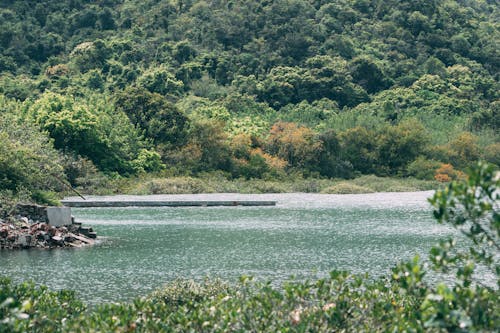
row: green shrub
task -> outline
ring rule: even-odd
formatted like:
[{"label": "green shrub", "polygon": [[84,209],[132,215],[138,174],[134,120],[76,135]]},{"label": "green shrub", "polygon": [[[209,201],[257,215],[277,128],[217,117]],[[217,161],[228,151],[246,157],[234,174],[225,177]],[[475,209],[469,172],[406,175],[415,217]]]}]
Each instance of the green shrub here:
[{"label": "green shrub", "polygon": [[213,192],[202,180],[194,178],[188,177],[173,177],[175,178],[154,179],[147,181],[142,184],[136,189],[132,192],[143,194],[187,194],[208,193]]},{"label": "green shrub", "polygon": [[61,180],[66,179],[60,164],[62,160],[60,155],[54,148],[51,142],[47,136],[39,131],[31,122],[21,121],[16,113],[0,113],[0,190],[9,190],[14,194],[22,188],[29,191],[42,190],[61,190]]},{"label": "green shrub", "polygon": [[145,149],[141,149],[136,159],[132,161],[132,166],[136,173],[152,172],[156,172],[160,171],[165,168],[165,165],[162,163],[160,154],[157,153],[157,152]]},{"label": "green shrub", "polygon": [[93,96],[87,100],[79,100],[72,97],[53,93],[46,93],[29,107],[28,120],[32,120],[54,140],[54,146],[63,151],[69,151],[77,155],[83,156],[89,159],[103,171],[125,173],[130,173],[134,171],[130,162],[135,158],[144,144],[138,133],[124,113],[115,111],[111,104],[101,96]]},{"label": "green shrub", "polygon": [[37,191],[33,191],[31,195],[31,199],[35,202],[39,204],[53,206],[60,206],[61,204],[59,194],[55,193],[56,192],[49,191],[35,190]]},{"label": "green shrub", "polygon": [[433,180],[437,169],[442,165],[442,163],[434,160],[429,160],[422,156],[421,156],[409,164],[406,170],[406,175],[409,176],[424,180]]},{"label": "green shrub", "polygon": [[321,191],[321,193],[330,194],[353,194],[372,193],[375,191],[370,188],[361,186],[347,182],[341,182],[337,184],[326,188]]}]

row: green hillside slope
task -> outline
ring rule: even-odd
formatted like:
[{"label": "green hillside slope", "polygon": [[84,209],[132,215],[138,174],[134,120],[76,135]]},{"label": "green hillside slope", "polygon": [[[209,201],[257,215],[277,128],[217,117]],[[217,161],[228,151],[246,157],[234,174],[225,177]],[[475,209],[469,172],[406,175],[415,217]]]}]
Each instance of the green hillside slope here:
[{"label": "green hillside slope", "polygon": [[[437,1],[433,0],[341,0],[211,1],[177,0],[22,1],[10,0],[0,2],[0,154],[0,189],[19,192],[21,188],[58,190],[62,180],[81,187],[101,182],[104,177],[129,176],[153,173],[160,175],[195,175],[216,171],[228,178],[277,179],[295,173],[306,177],[330,177],[351,178],[365,173],[381,176],[408,176],[445,181],[461,176],[461,171],[480,158],[500,165],[499,121],[499,7],[496,0]],[[44,179],[31,170],[51,170]]]}]

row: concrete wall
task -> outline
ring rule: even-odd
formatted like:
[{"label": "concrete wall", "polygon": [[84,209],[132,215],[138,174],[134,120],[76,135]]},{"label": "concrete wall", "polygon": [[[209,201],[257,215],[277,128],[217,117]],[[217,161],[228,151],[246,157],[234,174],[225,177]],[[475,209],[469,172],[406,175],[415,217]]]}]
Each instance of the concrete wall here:
[{"label": "concrete wall", "polygon": [[44,206],[33,204],[17,204],[14,210],[11,214],[20,216],[25,217],[33,221],[36,221],[46,223],[48,222],[47,217],[46,206]]},{"label": "concrete wall", "polygon": [[12,214],[27,218],[33,222],[42,222],[47,223],[52,226],[72,225],[71,207],[50,207],[33,204],[18,204]]},{"label": "concrete wall", "polygon": [[46,209],[48,221],[48,224],[52,226],[58,226],[69,225],[72,223],[71,214],[71,208],[67,207],[47,207]]}]

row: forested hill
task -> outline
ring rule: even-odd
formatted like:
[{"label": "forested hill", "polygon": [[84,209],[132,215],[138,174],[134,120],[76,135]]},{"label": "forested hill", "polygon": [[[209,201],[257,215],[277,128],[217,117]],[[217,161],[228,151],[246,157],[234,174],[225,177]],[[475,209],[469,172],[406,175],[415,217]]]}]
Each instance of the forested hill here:
[{"label": "forested hill", "polygon": [[191,174],[221,170],[228,177],[278,177],[293,172],[307,176],[352,177],[359,174],[398,175],[450,180],[474,160],[483,158],[500,165],[498,80],[500,61],[498,42],[500,7],[497,0],[372,0],[338,0],[215,1],[177,0],[27,1],[3,0],[0,4],[0,146],[0,189],[50,187],[50,179],[36,180],[40,173],[61,176],[77,186],[93,172],[127,175],[146,173]]}]

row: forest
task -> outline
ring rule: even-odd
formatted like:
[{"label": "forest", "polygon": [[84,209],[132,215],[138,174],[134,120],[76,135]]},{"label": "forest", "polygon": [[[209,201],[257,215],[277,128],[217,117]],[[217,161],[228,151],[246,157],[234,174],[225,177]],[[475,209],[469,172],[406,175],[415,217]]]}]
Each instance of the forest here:
[{"label": "forest", "polygon": [[365,175],[404,177],[445,182],[462,177],[464,170],[480,159],[500,166],[499,109],[499,6],[496,0],[401,0],[320,0],[230,1],[164,0],[28,1],[4,0],[0,4],[0,197],[27,196],[37,201],[46,201],[51,192],[66,191],[68,186],[89,192],[117,179],[179,177],[275,180],[291,177],[298,179],[350,179]]}]

